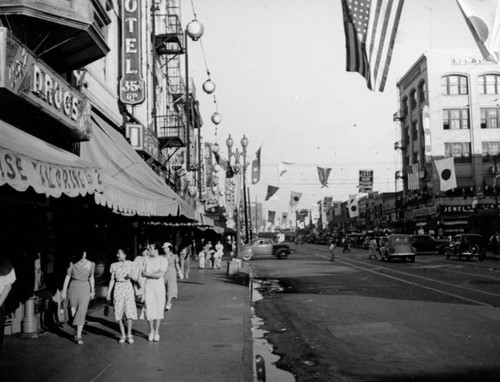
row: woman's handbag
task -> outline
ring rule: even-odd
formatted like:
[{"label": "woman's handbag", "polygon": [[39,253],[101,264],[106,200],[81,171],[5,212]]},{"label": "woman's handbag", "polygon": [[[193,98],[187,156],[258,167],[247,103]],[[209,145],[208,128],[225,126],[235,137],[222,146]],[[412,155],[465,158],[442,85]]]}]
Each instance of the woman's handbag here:
[{"label": "woman's handbag", "polygon": [[67,303],[68,299],[66,298],[61,301],[58,307],[57,314],[57,321],[59,324],[63,324],[68,322],[68,308]]},{"label": "woman's handbag", "polygon": [[110,299],[106,304],[104,310],[104,314],[106,317],[109,316],[110,312],[110,307],[111,309],[112,303]]}]

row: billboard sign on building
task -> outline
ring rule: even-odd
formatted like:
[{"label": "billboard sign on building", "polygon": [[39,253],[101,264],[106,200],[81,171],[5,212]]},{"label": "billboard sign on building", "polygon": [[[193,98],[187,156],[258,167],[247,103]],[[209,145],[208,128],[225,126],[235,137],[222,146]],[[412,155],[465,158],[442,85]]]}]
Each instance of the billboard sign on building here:
[{"label": "billboard sign on building", "polygon": [[120,101],[125,104],[134,105],[142,103],[145,98],[145,90],[144,81],[142,77],[142,56],[141,33],[141,12],[139,0],[124,0],[122,7],[122,47],[121,45],[122,76],[120,80]]},{"label": "billboard sign on building", "polygon": [[361,193],[372,192],[373,190],[373,170],[359,170],[359,192]]}]

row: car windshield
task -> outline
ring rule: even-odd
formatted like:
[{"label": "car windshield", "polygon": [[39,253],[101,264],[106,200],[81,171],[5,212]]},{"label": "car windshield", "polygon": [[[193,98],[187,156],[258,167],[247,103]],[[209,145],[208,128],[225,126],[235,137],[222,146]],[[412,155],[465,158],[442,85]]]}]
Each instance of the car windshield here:
[{"label": "car windshield", "polygon": [[481,242],[482,238],[479,236],[463,236],[462,239],[462,243],[465,244],[476,244]]},{"label": "car windshield", "polygon": [[393,244],[408,244],[409,242],[409,237],[407,236],[393,236],[391,241],[392,241]]}]

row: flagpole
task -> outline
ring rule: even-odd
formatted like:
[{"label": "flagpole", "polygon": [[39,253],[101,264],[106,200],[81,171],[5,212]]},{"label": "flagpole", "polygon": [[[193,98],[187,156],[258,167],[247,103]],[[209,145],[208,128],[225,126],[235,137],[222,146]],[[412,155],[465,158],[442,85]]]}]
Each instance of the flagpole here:
[{"label": "flagpole", "polygon": [[[251,206],[250,191],[250,187],[247,187],[248,199],[248,220],[249,226],[250,240],[253,239],[252,231],[251,227],[252,223],[251,214]],[[247,238],[248,244],[249,242]]]},{"label": "flagpole", "polygon": [[255,215],[255,220],[256,232],[256,236],[258,233],[258,226],[259,228],[258,222],[258,218],[257,201],[257,193],[255,196],[255,210],[256,208]]}]

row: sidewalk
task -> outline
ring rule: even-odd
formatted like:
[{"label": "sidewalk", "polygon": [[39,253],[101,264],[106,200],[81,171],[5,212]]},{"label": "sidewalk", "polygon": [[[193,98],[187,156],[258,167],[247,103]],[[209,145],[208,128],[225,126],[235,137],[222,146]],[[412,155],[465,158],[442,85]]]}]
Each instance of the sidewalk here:
[{"label": "sidewalk", "polygon": [[38,339],[23,339],[18,336],[5,336],[3,354],[0,360],[0,381],[138,381],[142,380],[153,381],[185,382],[208,381],[249,382],[253,380],[251,319],[250,296],[245,270],[238,276],[226,276],[227,261],[223,261],[223,270],[192,269],[189,279],[179,281],[179,299],[175,300],[172,309],[166,313],[162,324],[160,342],[148,342],[147,337],[149,330],[145,320],[134,321],[135,344],[118,344],[119,330],[112,311],[109,317],[105,317],[101,306],[89,312],[84,330],[84,345],[76,345],[71,339],[75,331],[67,325],[62,326],[60,334],[44,332]]}]

